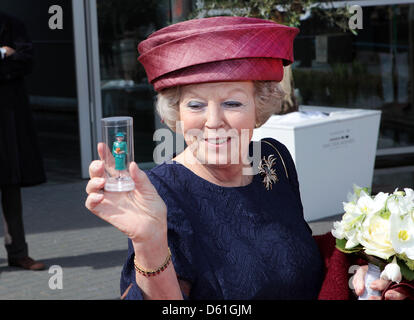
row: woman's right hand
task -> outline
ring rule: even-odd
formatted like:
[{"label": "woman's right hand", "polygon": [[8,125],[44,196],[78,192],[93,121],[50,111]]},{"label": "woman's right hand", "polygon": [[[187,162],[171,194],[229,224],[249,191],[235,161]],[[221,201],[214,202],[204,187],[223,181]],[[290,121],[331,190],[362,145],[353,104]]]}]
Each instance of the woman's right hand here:
[{"label": "woman's right hand", "polygon": [[135,162],[132,162],[129,167],[130,176],[135,183],[135,190],[128,192],[108,192],[103,190],[105,183],[105,172],[103,159],[105,153],[109,153],[105,144],[99,142],[98,147],[98,152],[101,159],[92,162],[89,168],[90,180],[87,185],[86,190],[88,194],[85,205],[89,210],[100,218],[111,224],[121,231],[132,240],[134,244],[141,244],[166,242],[167,236],[167,209],[164,202],[144,172],[140,170]]}]

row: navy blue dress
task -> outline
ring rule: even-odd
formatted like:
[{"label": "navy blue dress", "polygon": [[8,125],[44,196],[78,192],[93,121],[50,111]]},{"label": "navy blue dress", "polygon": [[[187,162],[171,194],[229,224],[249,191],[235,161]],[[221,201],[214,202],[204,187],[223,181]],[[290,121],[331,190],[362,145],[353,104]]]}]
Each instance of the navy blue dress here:
[{"label": "navy blue dress", "polygon": [[[168,241],[172,254],[172,260],[178,277],[191,282],[191,292],[187,299],[316,299],[323,281],[323,263],[310,229],[304,219],[296,171],[291,155],[285,146],[274,139],[265,138],[276,147],[280,155],[268,144],[261,142],[262,157],[272,154],[276,157],[275,167],[279,181],[273,184],[271,190],[267,190],[263,183],[263,176],[259,174],[255,175],[251,184],[239,187],[224,187],[208,182],[177,162],[164,163],[146,172],[149,178],[167,205]],[[134,255],[132,244],[128,239],[128,256],[121,275],[121,295],[132,284],[126,299],[142,299],[142,292],[135,282]],[[287,176],[280,156],[283,158],[287,171]]]}]

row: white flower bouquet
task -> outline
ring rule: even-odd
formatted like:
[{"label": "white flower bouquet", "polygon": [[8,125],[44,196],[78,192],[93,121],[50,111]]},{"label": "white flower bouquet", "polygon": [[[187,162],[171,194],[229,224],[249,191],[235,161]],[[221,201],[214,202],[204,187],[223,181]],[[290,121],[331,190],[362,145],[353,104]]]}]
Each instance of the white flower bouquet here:
[{"label": "white flower bouquet", "polygon": [[332,234],[336,239],[336,246],[341,252],[362,254],[367,261],[378,266],[381,271],[380,278],[397,282],[403,279],[410,281],[414,280],[414,191],[406,187],[403,192],[397,189],[391,194],[381,192],[372,197],[368,188],[362,188],[354,185],[354,192],[348,194],[348,202],[343,203],[345,212],[341,221],[334,222]]}]

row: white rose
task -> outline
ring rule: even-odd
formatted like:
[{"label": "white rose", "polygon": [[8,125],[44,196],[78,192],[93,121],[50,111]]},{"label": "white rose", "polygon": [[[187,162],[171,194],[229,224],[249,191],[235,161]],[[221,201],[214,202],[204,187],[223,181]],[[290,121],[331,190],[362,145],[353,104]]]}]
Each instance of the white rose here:
[{"label": "white rose", "polygon": [[380,258],[387,259],[391,256],[395,254],[390,238],[390,224],[388,219],[384,219],[378,214],[369,214],[365,219],[362,225],[362,228],[360,236],[360,242],[364,247],[366,254],[372,255],[376,256]]}]

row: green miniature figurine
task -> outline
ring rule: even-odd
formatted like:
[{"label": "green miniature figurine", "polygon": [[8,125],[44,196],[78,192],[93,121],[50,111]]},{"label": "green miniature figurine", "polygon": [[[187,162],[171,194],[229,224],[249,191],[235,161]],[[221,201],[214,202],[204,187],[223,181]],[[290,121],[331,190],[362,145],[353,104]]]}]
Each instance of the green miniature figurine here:
[{"label": "green miniature figurine", "polygon": [[[126,169],[126,156],[128,153],[127,146],[127,142],[123,141],[125,137],[123,133],[120,132],[116,134],[116,136],[117,141],[113,142],[112,155],[114,156],[115,160],[115,169],[119,171],[122,171]],[[121,177],[121,173],[119,173],[119,178]]]}]

